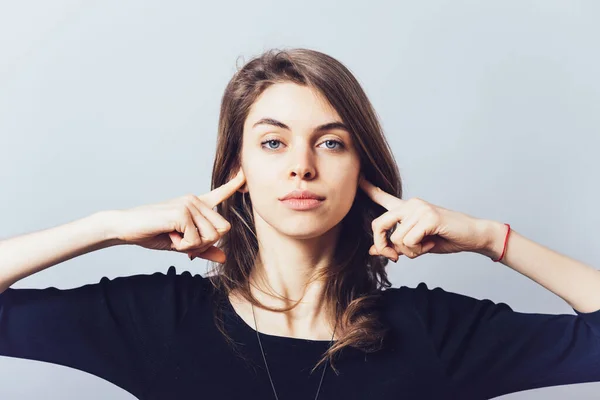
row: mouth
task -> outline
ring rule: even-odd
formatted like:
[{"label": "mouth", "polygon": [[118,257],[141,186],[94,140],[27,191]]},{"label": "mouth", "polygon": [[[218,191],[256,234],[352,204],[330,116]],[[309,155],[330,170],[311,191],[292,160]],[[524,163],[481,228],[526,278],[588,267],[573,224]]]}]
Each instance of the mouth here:
[{"label": "mouth", "polygon": [[286,195],[279,199],[284,205],[293,210],[299,211],[303,211],[310,210],[317,208],[322,204],[325,199],[325,197],[312,192],[307,190],[299,190],[297,189],[290,192]]},{"label": "mouth", "polygon": [[279,199],[283,201],[295,199],[298,200],[323,200],[326,198],[323,196],[321,196],[307,190],[293,190],[283,197]]},{"label": "mouth", "polygon": [[283,204],[290,208],[294,210],[301,211],[311,210],[317,208],[323,204],[324,200],[313,198],[289,198],[281,200]]}]

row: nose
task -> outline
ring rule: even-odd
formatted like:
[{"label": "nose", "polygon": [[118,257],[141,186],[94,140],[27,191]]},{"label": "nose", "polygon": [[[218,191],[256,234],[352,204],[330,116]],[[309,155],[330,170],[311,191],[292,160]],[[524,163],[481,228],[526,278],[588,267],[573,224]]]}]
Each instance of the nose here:
[{"label": "nose", "polygon": [[293,160],[292,166],[289,174],[291,178],[299,177],[302,179],[314,179],[316,175],[316,170],[312,156],[310,152],[310,148],[306,149],[298,149]]},{"label": "nose", "polygon": [[295,177],[299,176],[302,179],[313,179],[315,175],[314,169],[309,167],[305,165],[298,165],[293,168],[292,169],[290,175],[291,177]]}]

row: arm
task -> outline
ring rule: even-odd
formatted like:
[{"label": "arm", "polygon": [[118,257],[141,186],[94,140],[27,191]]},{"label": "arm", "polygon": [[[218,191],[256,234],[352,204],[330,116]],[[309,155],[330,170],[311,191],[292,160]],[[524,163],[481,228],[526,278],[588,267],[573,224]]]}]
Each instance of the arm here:
[{"label": "arm", "polygon": [[37,360],[66,366],[93,374],[119,386],[140,398],[146,398],[162,365],[169,357],[178,330],[187,315],[194,314],[195,308],[209,294],[210,282],[199,275],[192,277],[189,272],[178,275],[172,265],[168,273],[141,274],[111,279],[103,277],[98,282],[63,290],[51,287],[41,289],[11,288],[11,284],[21,278],[63,261],[91,251],[117,244],[137,243],[129,240],[127,236],[146,237],[149,248],[171,242],[170,236],[159,233],[173,229],[169,226],[174,214],[178,227],[185,227],[191,219],[180,221],[182,207],[188,206],[179,201],[136,207],[129,215],[120,210],[100,212],[55,228],[0,242],[0,356]]},{"label": "arm", "polygon": [[[582,313],[587,313],[600,310],[600,272],[592,267],[558,253],[522,236],[511,228],[504,257],[500,262],[505,265],[526,276],[562,298],[574,309]],[[483,228],[484,233],[483,237],[487,238],[483,247],[479,253],[496,259],[501,255],[504,244],[504,240],[508,228],[502,223],[495,221],[485,221]]]},{"label": "arm", "polygon": [[78,256],[107,247],[120,244],[110,228],[115,211],[101,211],[80,219],[56,227],[0,241],[0,294],[17,281],[49,267]]},{"label": "arm", "polygon": [[0,296],[0,356],[34,360],[65,366],[87,372],[106,380],[130,392],[137,398],[143,399],[151,397],[149,392],[165,361],[169,359],[177,336],[176,332],[186,318],[198,311],[199,302],[204,302],[210,290],[210,282],[199,275],[192,276],[188,271],[178,275],[172,265],[167,274],[159,273],[131,275],[113,278],[102,277],[99,282],[62,290],[52,287],[42,289],[24,288],[7,288]]},{"label": "arm", "polygon": [[395,303],[400,305],[399,310],[408,305],[415,310],[414,314],[399,311],[397,318],[401,320],[407,315],[416,317],[412,325],[423,327],[423,336],[430,338],[432,346],[439,358],[447,378],[457,399],[490,399],[502,395],[537,388],[579,383],[600,382],[600,311],[580,314],[549,314],[516,312],[506,303],[495,303],[488,299],[479,299],[446,291],[439,287],[431,289],[421,282],[415,289],[403,287],[389,294],[396,295]]}]

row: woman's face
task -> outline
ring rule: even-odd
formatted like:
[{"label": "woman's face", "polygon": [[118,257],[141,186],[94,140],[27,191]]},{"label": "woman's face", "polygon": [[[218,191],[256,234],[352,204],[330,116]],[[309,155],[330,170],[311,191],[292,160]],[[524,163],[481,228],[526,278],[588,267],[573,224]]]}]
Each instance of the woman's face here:
[{"label": "woman's face", "polygon": [[[255,221],[259,217],[276,230],[288,236],[303,239],[318,237],[337,225],[350,210],[356,193],[360,168],[360,162],[350,133],[341,125],[316,129],[323,125],[334,123],[342,124],[342,119],[322,95],[310,88],[291,83],[279,83],[268,87],[254,103],[244,124],[241,160],[248,190],[253,204]],[[309,210],[295,210],[280,199],[293,190],[308,190],[324,198],[317,207]]]}]

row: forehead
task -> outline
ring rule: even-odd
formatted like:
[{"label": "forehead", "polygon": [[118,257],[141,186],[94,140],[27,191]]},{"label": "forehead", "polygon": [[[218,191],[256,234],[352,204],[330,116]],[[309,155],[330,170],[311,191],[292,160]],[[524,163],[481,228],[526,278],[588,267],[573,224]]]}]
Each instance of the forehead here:
[{"label": "forehead", "polygon": [[304,124],[315,125],[335,121],[341,121],[341,119],[336,111],[322,94],[316,90],[307,86],[303,86],[292,83],[278,83],[272,85],[264,91],[257,99],[252,106],[245,122],[245,128],[250,128],[254,122],[262,118],[269,117],[292,125],[296,124],[300,125]]}]

